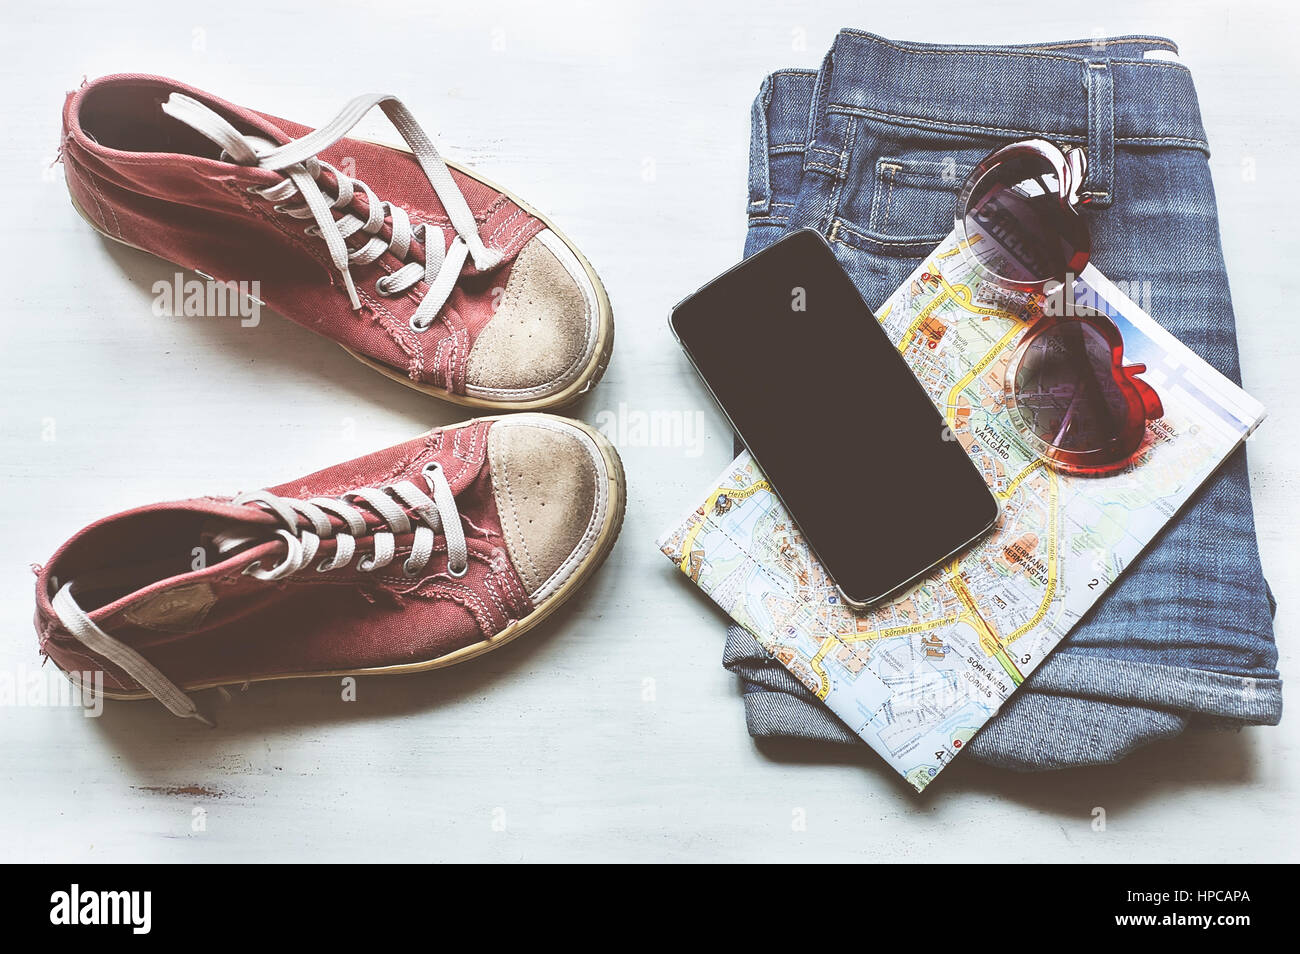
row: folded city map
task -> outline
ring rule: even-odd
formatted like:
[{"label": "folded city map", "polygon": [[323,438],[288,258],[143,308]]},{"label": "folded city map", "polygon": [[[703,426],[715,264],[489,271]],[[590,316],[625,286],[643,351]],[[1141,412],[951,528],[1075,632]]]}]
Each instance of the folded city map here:
[{"label": "folded city map", "polygon": [[[1122,290],[1089,265],[1074,287],[1074,302],[1111,314],[1124,336],[1126,361],[1148,365],[1144,378],[1160,392],[1165,417],[1149,424],[1146,441],[1129,467],[1108,477],[1071,476],[1052,469],[1021,440],[1003,401],[1005,371],[1018,342],[1045,307],[1041,296],[1009,293],[980,282],[950,235],[879,310],[879,319],[1002,504],[1002,514],[994,531],[901,594],[862,612],[846,606],[749,453],[742,453],[658,542],[663,553],[920,792],[953,759],[1264,416],[1262,406],[1165,331]],[[827,475],[836,493],[854,493],[852,474]],[[890,507],[923,507],[925,500],[884,501]],[[862,547],[878,545],[864,532]]]}]

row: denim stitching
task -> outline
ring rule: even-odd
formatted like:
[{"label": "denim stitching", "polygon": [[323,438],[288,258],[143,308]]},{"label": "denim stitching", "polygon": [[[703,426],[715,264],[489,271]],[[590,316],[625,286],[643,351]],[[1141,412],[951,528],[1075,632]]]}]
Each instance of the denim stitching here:
[{"label": "denim stitching", "polygon": [[873,194],[872,210],[870,220],[873,230],[883,231],[888,224],[891,210],[893,188],[900,168],[896,163],[881,163],[878,167],[879,173],[887,170],[888,184],[884,200],[883,215],[879,228],[876,228],[876,197],[878,190]]},{"label": "denim stitching", "polygon": [[848,117],[848,127],[845,131],[842,141],[842,149],[840,153],[841,169],[837,170],[831,186],[831,193],[828,203],[827,218],[823,220],[823,227],[828,226],[838,215],[848,177],[847,170],[849,157],[852,153],[855,145],[858,125],[858,117]]},{"label": "denim stitching", "polygon": [[748,208],[758,211],[765,211],[773,195],[771,169],[769,158],[770,137],[768,112],[772,103],[774,83],[772,76],[763,78],[757,97],[750,107],[749,166],[746,193],[749,199]]},{"label": "denim stitching", "polygon": [[839,169],[834,167],[827,166],[820,163],[809,162],[805,164],[807,169],[816,169],[835,177],[839,177]]},{"label": "denim stitching", "polygon": [[[1070,132],[1020,129],[987,125],[975,123],[961,124],[924,117],[890,113],[844,104],[833,104],[827,111],[839,115],[855,116],[903,125],[924,124],[946,131],[973,131],[1003,135],[1036,136],[1075,143],[1083,143],[1086,137]],[[1209,146],[1205,140],[1174,136],[1155,137],[1116,137],[1115,142],[1140,145],[1163,145],[1192,147],[1208,152]]]},{"label": "denim stitching", "polygon": [[1102,47],[1126,45],[1146,45],[1160,47],[1178,54],[1178,48],[1176,44],[1165,38],[1149,36],[1135,36],[1133,37],[1122,37],[1100,38],[1094,41],[1086,40],[1072,41],[1054,44],[1033,44],[1031,48],[1045,50],[1078,48],[1087,47],[1092,48],[1098,45]]},{"label": "denim stitching", "polygon": [[909,240],[891,240],[875,238],[862,230],[854,226],[847,220],[837,217],[833,224],[833,235],[827,237],[831,240],[855,247],[852,243],[843,242],[837,238],[839,232],[843,231],[864,243],[890,247],[915,247],[923,249],[922,254],[917,257],[922,257],[939,242],[943,240],[943,236],[925,237]]},{"label": "denim stitching", "polygon": [[1113,73],[1108,62],[1088,62],[1085,75],[1088,119],[1088,157],[1091,165],[1085,177],[1086,190],[1093,198],[1093,205],[1100,209],[1111,205],[1111,195],[1114,189],[1115,149],[1114,120],[1114,86]]},{"label": "denim stitching", "polygon": [[[983,56],[1008,58],[1027,57],[1069,62],[1078,62],[1074,57],[1060,56],[1027,50],[1021,51],[1006,51],[964,47],[952,49],[930,49],[902,46],[880,37],[868,33],[847,29],[843,33],[864,39],[903,53],[916,55]],[[1168,68],[1190,73],[1187,67],[1180,64],[1157,60],[1149,61],[1133,59],[1124,61],[1137,65],[1159,68]]]}]

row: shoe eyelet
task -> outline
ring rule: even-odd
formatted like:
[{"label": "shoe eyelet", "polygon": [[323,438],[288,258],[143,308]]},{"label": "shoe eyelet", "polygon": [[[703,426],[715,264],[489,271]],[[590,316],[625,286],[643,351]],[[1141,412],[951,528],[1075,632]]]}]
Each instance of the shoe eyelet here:
[{"label": "shoe eyelet", "polygon": [[467,561],[458,571],[448,564],[447,571],[452,578],[459,579],[464,577],[468,573],[469,565]]},{"label": "shoe eyelet", "polygon": [[409,326],[411,330],[418,334],[422,334],[428,331],[432,324],[419,324],[414,317],[409,322]]},{"label": "shoe eyelet", "polygon": [[[277,581],[284,573],[287,568],[293,565],[301,554],[302,544],[298,537],[286,529],[277,529],[276,534],[285,541],[287,549],[284,559],[275,565],[268,571],[262,569],[262,561],[258,560],[245,567],[241,574],[267,582]],[[295,572],[303,566],[300,564],[288,572]]]},{"label": "shoe eyelet", "polygon": [[410,565],[409,561],[405,561],[402,565],[402,575],[407,579],[412,580],[419,579],[422,574],[423,568],[419,569],[413,569]]},{"label": "shoe eyelet", "polygon": [[383,277],[377,279],[374,286],[376,293],[382,297],[390,297],[392,293],[391,292],[388,285]]},{"label": "shoe eyelet", "polygon": [[282,204],[275,204],[272,208],[273,212],[281,214],[286,214],[286,206]]}]

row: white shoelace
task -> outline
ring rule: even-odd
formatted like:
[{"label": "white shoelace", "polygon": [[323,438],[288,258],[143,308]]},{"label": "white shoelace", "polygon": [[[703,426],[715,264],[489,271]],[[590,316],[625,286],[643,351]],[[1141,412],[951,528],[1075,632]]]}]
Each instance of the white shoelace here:
[{"label": "white shoelace", "polygon": [[75,584],[70,582],[62,586],[52,599],[52,607],[65,628],[87,648],[105,658],[126,672],[141,686],[162,702],[174,714],[183,718],[193,718],[211,727],[216,724],[202,713],[190,697],[136,650],[105,633],[80,607],[73,595]]},{"label": "white shoelace", "polygon": [[[368,94],[355,98],[329,123],[299,139],[278,147],[261,137],[242,134],[225,118],[191,97],[174,92],[162,106],[164,112],[194,129],[220,147],[231,162],[280,172],[285,178],[274,186],[248,190],[275,203],[274,210],[297,219],[315,219],[305,232],[322,237],[346,287],[353,310],[361,307],[350,266],[370,264],[389,251],[400,261],[405,261],[414,236],[424,246],[424,265],[412,260],[375,283],[376,294],[386,297],[402,294],[422,280],[430,287],[410,320],[413,331],[427,331],[449,297],[468,257],[480,271],[490,269],[500,262],[502,253],[484,244],[469,206],[432,142],[401,102],[389,94]],[[315,156],[342,138],[374,106],[379,106],[404,138],[447,213],[456,233],[448,248],[441,230],[422,223],[413,227],[405,209],[380,199],[368,185],[343,173]],[[368,217],[364,220],[348,212],[335,219],[333,211],[349,207],[358,188],[368,200]],[[327,170],[335,177],[337,195],[329,196],[321,189],[320,174]],[[346,240],[357,233],[371,237],[361,247],[351,251]],[[378,236],[387,218],[391,220],[391,236],[387,241]],[[286,204],[296,196],[301,204]]]},{"label": "white shoelace", "polygon": [[[384,488],[360,488],[340,498],[314,497],[304,501],[280,497],[263,490],[236,495],[232,504],[258,504],[277,516],[286,527],[277,531],[289,547],[285,559],[268,571],[255,563],[244,571],[255,578],[274,582],[310,566],[324,538],[334,539],[337,548],[333,558],[316,564],[317,571],[326,572],[350,565],[356,553],[356,537],[368,534],[368,527],[363,513],[346,502],[346,496],[363,501],[383,519],[389,530],[374,533],[374,554],[357,558],[356,569],[367,573],[390,565],[396,554],[396,536],[410,533],[413,525],[407,509],[417,517],[411,552],[401,569],[405,576],[414,577],[426,567],[434,551],[436,533],[442,533],[447,541],[449,574],[461,578],[468,570],[468,549],[454,495],[440,465],[430,463],[422,473],[433,495],[432,499],[411,481],[401,481]],[[227,552],[246,541],[246,537],[217,540],[218,552]],[[335,532],[329,514],[340,518],[349,532]],[[311,524],[312,530],[300,529],[300,515]]]},{"label": "white shoelace", "polygon": [[[257,560],[243,571],[258,580],[278,581],[312,565],[324,539],[332,539],[337,546],[333,557],[316,562],[315,569],[322,573],[353,565],[359,572],[373,572],[391,564],[396,555],[396,537],[414,532],[411,551],[401,568],[404,576],[415,578],[426,568],[434,552],[437,534],[441,533],[447,542],[448,574],[459,579],[468,572],[468,549],[455,496],[440,465],[431,462],[421,473],[433,497],[408,480],[379,488],[360,488],[337,498],[315,497],[305,501],[284,498],[265,491],[242,493],[231,501],[236,505],[258,505],[275,515],[285,526],[275,532],[286,542],[286,557],[270,569],[264,569]],[[75,581],[62,586],[52,599],[52,608],[69,633],[91,650],[118,666],[180,718],[194,718],[213,726],[191,698],[135,649],[104,632],[80,607],[73,595]],[[213,538],[219,553],[228,553],[260,538],[227,531]],[[388,529],[371,533],[363,512],[346,501],[350,498],[366,503],[384,522]],[[357,536],[373,535],[374,554],[358,556]],[[342,520],[348,532],[335,530],[330,514]],[[310,530],[300,527],[300,515],[312,526]]]}]

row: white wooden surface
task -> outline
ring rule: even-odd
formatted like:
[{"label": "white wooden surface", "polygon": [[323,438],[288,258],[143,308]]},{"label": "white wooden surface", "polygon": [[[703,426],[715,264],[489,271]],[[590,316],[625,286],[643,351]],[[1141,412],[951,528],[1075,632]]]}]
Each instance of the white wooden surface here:
[{"label": "white wooden surface", "polygon": [[[1194,733],[1108,768],[1023,777],[959,761],[925,797],[917,798],[870,753],[755,746],[745,733],[736,681],[719,667],[723,620],[656,552],[652,539],[730,458],[730,434],[666,331],[672,302],[736,260],[743,241],[749,103],[764,72],[788,65],[815,66],[840,25],[935,41],[1018,42],[1149,31],[1176,37],[1195,72],[1212,145],[1226,251],[1240,323],[1246,386],[1274,412],[1250,451],[1265,570],[1281,603],[1277,627],[1284,676],[1295,674],[1300,575],[1295,546],[1300,449],[1290,430],[1300,337],[1287,286],[1294,269],[1298,120],[1294,5],[1166,2],[860,4],[703,3],[369,4],[231,0],[201,5],[64,1],[6,8],[0,46],[7,143],[0,156],[6,191],[0,440],[4,543],[0,550],[0,669],[19,679],[36,672],[30,567],[91,519],[146,501],[265,486],[467,415],[379,378],[329,343],[271,314],[258,326],[153,315],[151,286],[173,267],[102,241],[76,218],[52,162],[64,92],[87,75],[136,70],[178,77],[237,101],[310,123],[326,121],[352,95],[377,88],[399,93],[447,150],[551,212],[600,269],[616,307],[618,347],[606,380],[575,414],[679,412],[703,424],[696,441],[623,447],[631,497],[622,538],[604,571],[548,626],[482,661],[439,674],[361,683],[359,702],[343,704],[332,680],[257,686],[221,705],[216,732],[174,720],[153,704],[119,705],[102,720],[50,707],[0,707],[0,860],[482,859],[495,860],[1247,860],[1297,857],[1297,719],[1231,734]],[[1093,830],[1095,807],[1106,810],[1106,831]]]}]

